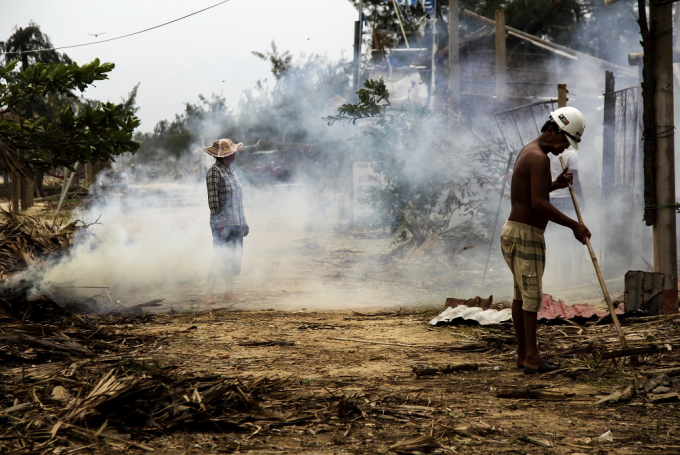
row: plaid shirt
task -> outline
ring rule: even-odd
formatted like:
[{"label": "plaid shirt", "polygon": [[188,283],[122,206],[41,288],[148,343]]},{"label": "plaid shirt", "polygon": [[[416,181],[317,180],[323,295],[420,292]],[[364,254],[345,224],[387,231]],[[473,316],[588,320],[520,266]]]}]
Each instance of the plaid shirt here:
[{"label": "plaid shirt", "polygon": [[223,222],[225,226],[239,226],[244,227],[246,223],[242,200],[242,188],[237,175],[230,167],[224,166],[217,161],[208,171],[206,177],[208,197],[208,202],[210,210],[210,223],[212,227]]}]

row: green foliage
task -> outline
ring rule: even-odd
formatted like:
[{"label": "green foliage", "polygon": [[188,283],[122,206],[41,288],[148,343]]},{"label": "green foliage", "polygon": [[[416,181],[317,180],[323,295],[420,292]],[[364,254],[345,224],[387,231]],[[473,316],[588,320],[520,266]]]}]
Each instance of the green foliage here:
[{"label": "green foliage", "polygon": [[369,79],[365,82],[364,87],[357,92],[358,104],[344,104],[338,108],[339,116],[329,116],[324,118],[330,126],[339,121],[346,121],[356,125],[356,121],[362,118],[373,118],[378,117],[378,121],[381,126],[383,125],[385,110],[390,104],[389,99],[389,94],[382,78],[378,81]]},{"label": "green foliage", "polygon": [[123,103],[122,104],[124,109],[133,113],[135,113],[140,109],[136,105],[138,90],[140,84],[138,82],[128,95],[127,99],[122,99]]},{"label": "green foliage", "polygon": [[72,63],[71,59],[65,54],[61,54],[52,49],[53,46],[48,36],[41,31],[38,25],[31,21],[27,27],[19,28],[15,27],[14,32],[6,41],[0,43],[0,51],[5,53],[6,64],[18,58],[22,59],[23,70],[31,64],[38,63],[63,63],[68,64]]},{"label": "green foliage", "polygon": [[280,79],[286,71],[290,69],[293,58],[289,51],[285,51],[283,54],[279,54],[275,41],[272,41],[271,46],[272,47],[271,51],[267,51],[263,52],[253,51],[252,54],[265,61],[270,61],[272,68],[271,70],[276,79]]},{"label": "green foliage", "polygon": [[368,199],[379,213],[390,220],[398,242],[413,240],[419,245],[432,234],[438,234],[448,230],[452,216],[455,212],[474,220],[480,213],[486,200],[484,186],[499,176],[498,169],[489,167],[490,175],[479,171],[490,156],[489,147],[475,143],[468,131],[469,126],[458,122],[450,134],[448,117],[436,114],[417,104],[394,108],[389,102],[389,93],[383,81],[368,80],[359,94],[359,103],[355,105],[343,105],[338,109],[339,115],[325,118],[329,125],[341,122],[353,123],[370,122],[372,128],[356,137],[356,149],[363,160],[374,163],[373,171],[381,176],[382,184],[374,186]]},{"label": "green foliage", "polygon": [[[80,104],[74,91],[83,91],[94,82],[107,79],[107,75],[114,67],[114,63],[102,63],[96,59],[88,64],[36,63],[28,67],[25,71],[15,72],[17,62],[11,62],[0,70],[0,168],[7,171],[30,172],[33,168],[44,169],[59,166],[71,167],[77,162],[93,162],[113,160],[116,155],[128,152],[134,153],[140,146],[132,137],[134,129],[139,125],[139,120],[121,104],[105,103]],[[63,96],[73,101],[58,109],[51,118],[26,112],[25,107],[38,100],[44,100],[52,96]]]}]

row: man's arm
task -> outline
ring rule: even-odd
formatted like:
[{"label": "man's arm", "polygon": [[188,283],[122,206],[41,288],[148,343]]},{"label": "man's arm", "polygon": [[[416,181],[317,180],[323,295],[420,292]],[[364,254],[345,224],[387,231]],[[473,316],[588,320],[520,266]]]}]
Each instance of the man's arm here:
[{"label": "man's arm", "polygon": [[531,202],[532,210],[551,221],[572,229],[579,223],[565,215],[550,203],[546,193],[555,185],[551,182],[546,192],[546,185],[545,176],[550,174],[550,162],[548,158],[542,159],[542,156],[537,159],[531,158],[529,171],[531,190]]},{"label": "man's arm", "polygon": [[590,238],[590,233],[586,226],[572,219],[561,212],[550,203],[547,194],[553,183],[547,184],[545,177],[550,175],[550,162],[547,156],[544,158],[540,156],[539,157],[531,158],[529,170],[531,190],[531,208],[550,221],[572,229],[576,238],[584,244],[586,237]]},{"label": "man's arm", "polygon": [[558,189],[567,188],[570,183],[573,183],[573,172],[568,172],[570,168],[565,167],[562,173],[557,176],[556,180],[551,182],[549,192],[552,192]]},{"label": "man's arm", "polygon": [[206,178],[209,208],[212,213],[220,213],[222,206],[219,191],[220,177],[218,172],[211,168],[208,172]]}]

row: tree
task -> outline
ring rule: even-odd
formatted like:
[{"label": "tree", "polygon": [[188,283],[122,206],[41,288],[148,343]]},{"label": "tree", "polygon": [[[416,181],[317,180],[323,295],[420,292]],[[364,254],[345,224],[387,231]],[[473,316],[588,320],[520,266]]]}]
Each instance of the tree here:
[{"label": "tree", "polygon": [[75,100],[75,91],[83,91],[94,82],[107,79],[107,74],[115,68],[113,63],[101,63],[96,59],[90,63],[80,66],[75,63],[35,63],[22,72],[14,72],[18,62],[14,61],[0,69],[0,169],[28,176],[35,170],[63,166],[73,169],[76,162],[97,162],[114,160],[117,155],[128,152],[134,153],[140,146],[132,137],[134,130],[139,124],[139,120],[121,104],[103,103],[77,105],[73,103],[61,108],[52,120],[42,116],[28,116],[22,111],[26,105],[54,94]]},{"label": "tree", "polygon": [[[33,63],[47,63],[51,62],[69,64],[73,61],[65,54],[61,54],[55,51],[49,37],[41,31],[38,25],[31,21],[27,27],[23,28],[14,27],[14,33],[4,42],[0,42],[0,51],[5,52],[5,62],[9,63],[18,57],[21,62],[22,70],[26,70]],[[46,96],[35,99],[21,106],[19,114],[26,118],[31,118],[36,115],[44,117],[50,120],[56,117],[59,111],[71,102],[65,94],[51,93]],[[43,181],[44,171],[36,168],[34,183],[37,196],[43,197]]]},{"label": "tree", "polygon": [[13,34],[4,42],[0,42],[0,51],[5,52],[5,59],[7,64],[16,59],[17,54],[20,57],[23,70],[27,69],[30,64],[37,63],[47,63],[51,62],[68,64],[72,63],[71,59],[65,54],[61,54],[54,50],[51,42],[48,36],[42,33],[38,25],[31,21],[27,27],[23,28],[15,28]]},{"label": "tree", "polygon": [[489,183],[499,182],[505,160],[494,160],[494,151],[485,144],[475,144],[469,130],[471,126],[459,122],[457,129],[449,137],[448,130],[448,119],[416,104],[395,108],[389,101],[389,93],[383,81],[368,80],[358,94],[359,103],[342,105],[338,110],[338,115],[326,117],[327,124],[369,122],[374,127],[356,138],[360,159],[374,163],[373,171],[381,176],[383,184],[374,186],[369,197],[377,212],[391,221],[397,243],[416,248],[449,230],[451,218],[455,211],[482,226],[489,225],[485,207]]},{"label": "tree", "polygon": [[289,51],[285,51],[283,54],[279,54],[274,40],[271,45],[271,51],[260,52],[256,51],[252,51],[252,54],[258,57],[259,59],[270,62],[272,66],[271,70],[276,79],[280,79],[286,71],[290,69],[292,60],[292,56]]}]

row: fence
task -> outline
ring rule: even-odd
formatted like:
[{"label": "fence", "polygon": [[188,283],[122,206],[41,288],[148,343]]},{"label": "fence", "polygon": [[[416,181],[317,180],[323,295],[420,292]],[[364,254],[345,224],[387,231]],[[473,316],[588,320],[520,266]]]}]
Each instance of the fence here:
[{"label": "fence", "polygon": [[550,114],[555,108],[557,100],[551,100],[549,101],[539,102],[498,113],[494,115],[496,121],[508,150],[508,155],[517,153],[528,143],[535,139],[540,134],[540,130],[543,125],[548,119]]},{"label": "fence", "polygon": [[642,254],[640,222],[643,216],[643,209],[640,200],[639,179],[640,161],[637,154],[638,144],[638,88],[634,87],[605,93],[604,132],[602,176],[602,224],[607,226],[607,236],[603,235],[602,247],[600,256],[610,277],[615,277],[625,272],[636,258],[636,252]]}]

